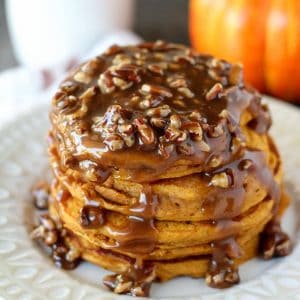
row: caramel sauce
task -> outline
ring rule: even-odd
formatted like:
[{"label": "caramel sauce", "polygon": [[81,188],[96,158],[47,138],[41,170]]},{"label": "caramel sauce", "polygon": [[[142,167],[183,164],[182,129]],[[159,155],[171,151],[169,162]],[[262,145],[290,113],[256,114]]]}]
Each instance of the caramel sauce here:
[{"label": "caramel sauce", "polygon": [[151,284],[155,276],[153,266],[149,265],[145,266],[140,266],[134,263],[127,271],[126,273],[119,275],[118,274],[110,275],[105,276],[103,280],[103,284],[113,291],[118,293],[119,284],[121,283],[124,284],[124,291],[121,292],[128,295],[133,296],[149,296]]},{"label": "caramel sauce", "polygon": [[158,202],[157,196],[152,193],[152,189],[150,185],[144,185],[138,203],[129,208],[132,215],[127,216],[126,226],[117,227],[112,225],[105,224],[105,228],[109,234],[115,241],[115,245],[108,244],[104,247],[107,249],[113,249],[117,248],[126,252],[134,253],[138,256],[148,255],[156,247],[156,232],[154,216],[156,207]]},{"label": "caramel sauce", "polygon": [[[210,173],[206,173],[203,175],[209,184],[211,177],[215,174],[223,172],[229,173],[232,181],[231,185],[227,189],[219,188],[215,188],[208,194],[206,202],[204,202],[202,209],[204,210],[208,210],[213,220],[231,219],[239,215],[240,215],[246,194],[246,187],[244,184],[247,177],[250,176],[257,179],[263,188],[265,188],[267,192],[267,196],[274,200],[275,205],[274,210],[275,212],[280,199],[280,191],[279,186],[275,180],[272,172],[267,164],[265,155],[262,151],[258,151],[254,149],[243,150],[241,157],[228,164],[217,169]],[[249,162],[250,166],[246,169],[243,169],[243,162]]]},{"label": "caramel sauce", "polygon": [[208,271],[206,277],[206,281],[208,285],[212,287],[221,289],[229,287],[235,284],[239,283],[240,280],[237,267],[234,264],[233,259],[240,257],[242,254],[238,245],[236,242],[234,237],[230,237],[228,238],[212,244],[213,252]]}]

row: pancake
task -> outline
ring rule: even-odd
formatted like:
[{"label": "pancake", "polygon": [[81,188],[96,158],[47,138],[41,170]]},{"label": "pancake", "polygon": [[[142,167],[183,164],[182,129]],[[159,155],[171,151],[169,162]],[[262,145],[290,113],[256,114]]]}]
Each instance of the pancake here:
[{"label": "pancake", "polygon": [[104,277],[103,284],[116,293],[137,296],[148,296],[152,281],[165,281],[178,276],[205,277],[208,286],[219,288],[229,287],[239,282],[238,265],[260,254],[266,259],[289,254],[291,250],[290,238],[281,230],[280,219],[287,206],[287,199],[282,182],[283,171],[280,155],[269,132],[271,117],[267,106],[263,104],[259,93],[244,83],[242,67],[207,55],[200,54],[185,46],[158,41],[125,47],[113,46],[105,52],[74,69],[61,84],[53,98],[50,116],[49,146],[50,166],[54,174],[49,199],[49,215],[40,216],[40,224],[31,235],[49,246],[56,265],[69,269],[76,267],[81,258],[117,273]]},{"label": "pancake", "polygon": [[[256,230],[255,225],[259,226],[261,224],[265,225],[270,220],[273,206],[273,200],[266,199],[256,206],[252,208],[244,214],[239,216],[235,219],[229,221],[225,220],[210,222],[185,222],[163,221],[155,221],[154,225],[156,229],[155,234],[156,246],[161,246],[168,249],[178,247],[187,247],[209,242],[232,236],[236,232],[241,235],[252,229]],[[115,248],[116,241],[113,239],[130,226],[130,220],[124,215],[110,211],[105,211],[105,223],[101,228],[85,230],[81,227],[79,222],[80,218],[80,211],[83,205],[80,200],[67,198],[62,201],[54,201],[50,205],[50,209],[53,204],[61,220],[70,231],[81,235],[92,241],[96,244],[102,247]],[[138,240],[134,240],[135,252],[137,252],[138,245]],[[126,252],[119,248],[122,253],[129,254]],[[222,230],[226,226],[226,231]],[[107,239],[111,240],[108,243]]]},{"label": "pancake", "polygon": [[[208,186],[207,181],[197,173],[191,175],[183,176],[166,180],[161,180],[152,184],[153,193],[159,197],[159,203],[156,207],[154,214],[156,219],[163,220],[188,221],[196,221],[216,219],[221,215],[222,216],[223,210],[228,208],[227,199],[224,197],[217,198],[218,205],[210,203],[210,200],[217,191],[213,188]],[[128,215],[132,213],[129,209],[138,203],[140,194],[142,190],[142,184],[119,179],[118,177],[111,176],[109,180],[100,185],[93,182],[77,182],[73,180],[68,180],[68,177],[78,177],[75,170],[66,175],[61,172],[57,172],[58,178],[75,198],[82,199],[93,199],[93,201],[99,203],[101,207]],[[242,207],[237,211],[236,215],[240,214],[266,197],[268,192],[265,185],[254,176],[256,174],[247,174],[243,182],[244,187],[247,191],[241,202]],[[269,166],[273,171],[275,180],[280,183],[282,176],[282,169],[280,160],[277,154],[269,151]],[[231,217],[235,217],[234,212],[226,212]],[[58,160],[53,155],[52,160]],[[216,207],[220,207],[219,211]]]}]

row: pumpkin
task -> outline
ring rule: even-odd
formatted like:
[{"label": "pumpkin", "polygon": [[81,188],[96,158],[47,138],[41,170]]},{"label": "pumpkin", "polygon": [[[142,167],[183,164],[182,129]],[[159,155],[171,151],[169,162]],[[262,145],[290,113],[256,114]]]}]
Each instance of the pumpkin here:
[{"label": "pumpkin", "polygon": [[234,62],[242,62],[244,67],[245,80],[263,92],[267,92],[280,98],[300,103],[300,0],[190,0],[189,19],[190,36],[193,47],[200,51]]}]

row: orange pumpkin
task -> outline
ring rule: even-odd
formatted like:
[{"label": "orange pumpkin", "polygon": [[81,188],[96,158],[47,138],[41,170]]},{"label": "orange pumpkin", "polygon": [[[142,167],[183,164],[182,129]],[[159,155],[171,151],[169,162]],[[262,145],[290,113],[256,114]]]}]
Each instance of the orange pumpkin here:
[{"label": "orange pumpkin", "polygon": [[300,0],[190,0],[190,34],[192,45],[201,52],[205,52],[230,61],[243,62],[246,80],[261,91],[270,93],[278,97],[300,103]]}]

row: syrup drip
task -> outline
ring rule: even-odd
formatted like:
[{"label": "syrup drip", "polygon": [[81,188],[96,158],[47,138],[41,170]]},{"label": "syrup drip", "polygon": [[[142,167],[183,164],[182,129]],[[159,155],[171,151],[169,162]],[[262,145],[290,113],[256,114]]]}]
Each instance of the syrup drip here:
[{"label": "syrup drip", "polygon": [[107,249],[117,248],[124,251],[134,253],[140,255],[145,255],[151,253],[155,247],[156,243],[156,231],[154,219],[155,212],[158,202],[157,196],[152,193],[152,187],[149,185],[144,185],[138,203],[130,208],[131,215],[127,217],[127,223],[125,227],[120,228],[108,227],[107,229],[110,235],[115,238],[116,242],[114,246],[107,246]]}]

